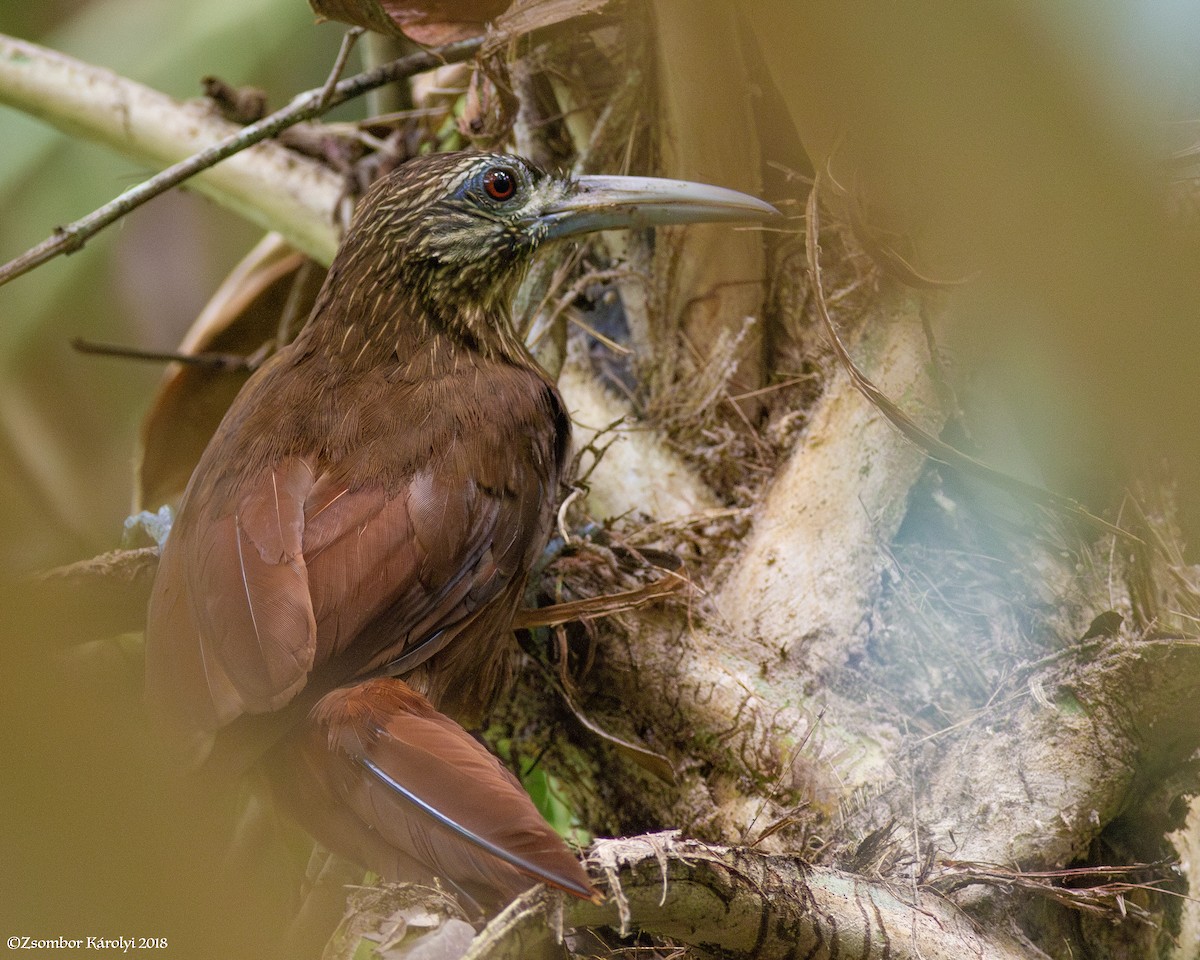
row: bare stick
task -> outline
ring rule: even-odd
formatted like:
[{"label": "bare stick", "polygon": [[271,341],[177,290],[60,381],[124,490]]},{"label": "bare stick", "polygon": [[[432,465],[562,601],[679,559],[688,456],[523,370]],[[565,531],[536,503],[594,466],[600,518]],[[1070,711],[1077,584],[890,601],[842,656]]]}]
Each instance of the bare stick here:
[{"label": "bare stick", "polygon": [[346,64],[358,38],[365,32],[365,28],[359,27],[353,27],[344,34],[333,66],[325,84],[322,88],[318,104],[319,109],[326,109],[332,96],[337,83],[345,69]]},{"label": "bare stick", "polygon": [[300,122],[311,119],[376,87],[452,62],[460,62],[473,56],[483,42],[481,38],[472,38],[431,50],[418,52],[336,83],[331,89],[319,88],[297,95],[289,105],[194,155],[127,191],[109,203],[68,226],[56,228],[51,237],[0,268],[0,286],[61,254],[68,254],[81,248],[91,236],[147,201],[225,159]]},{"label": "bare stick", "polygon": [[76,337],[71,340],[71,346],[78,352],[88,355],[109,356],[118,358],[160,363],[170,363],[174,362],[223,371],[241,371],[253,369],[250,359],[238,355],[219,353],[206,353],[190,354],[168,351],[156,351],[113,344],[100,343]]}]

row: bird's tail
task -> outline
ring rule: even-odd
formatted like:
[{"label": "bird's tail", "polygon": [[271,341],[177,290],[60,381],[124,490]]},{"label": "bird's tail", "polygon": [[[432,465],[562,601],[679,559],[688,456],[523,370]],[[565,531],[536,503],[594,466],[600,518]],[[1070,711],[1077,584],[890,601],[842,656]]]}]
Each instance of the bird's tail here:
[{"label": "bird's tail", "polygon": [[434,709],[428,700],[399,679],[379,678],[328,693],[313,710],[308,721],[277,746],[269,760],[280,799],[321,843],[390,879],[430,882],[436,876],[487,902],[506,901],[540,880],[587,900],[598,896],[575,856],[541,816],[515,777],[459,725]]}]

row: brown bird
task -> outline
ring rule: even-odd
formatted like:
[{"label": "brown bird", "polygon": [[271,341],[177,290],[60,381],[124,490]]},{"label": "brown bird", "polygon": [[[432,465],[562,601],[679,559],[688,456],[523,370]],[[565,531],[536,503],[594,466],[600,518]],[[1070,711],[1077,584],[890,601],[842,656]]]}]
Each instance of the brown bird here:
[{"label": "brown bird", "polygon": [[157,721],[197,764],[223,743],[251,742],[250,757],[264,759],[279,797],[324,844],[389,878],[427,880],[436,875],[492,903],[542,880],[585,898],[595,895],[586,874],[507,770],[453,720],[475,723],[505,681],[511,623],[532,564],[546,543],[569,448],[570,422],[554,385],[513,331],[509,304],[533,254],[548,241],[610,227],[764,218],[776,212],[760,200],[721,188],[646,178],[552,177],[517,156],[464,153],[421,156],[377,182],[361,202],[302,334],[255,373],[233,403],[193,474],[162,556],[147,618],[147,699]]}]

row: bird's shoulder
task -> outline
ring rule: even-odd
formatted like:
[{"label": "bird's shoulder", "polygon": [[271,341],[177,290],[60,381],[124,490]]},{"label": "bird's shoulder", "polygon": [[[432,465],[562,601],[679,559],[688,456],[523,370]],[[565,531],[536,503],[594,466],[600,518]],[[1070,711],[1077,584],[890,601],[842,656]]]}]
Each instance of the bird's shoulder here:
[{"label": "bird's shoulder", "polygon": [[304,461],[318,477],[329,473],[352,490],[381,483],[388,498],[396,495],[419,473],[433,465],[490,488],[511,488],[537,479],[554,486],[563,468],[570,436],[569,419],[554,384],[531,359],[526,365],[487,357],[436,337],[361,367],[348,366],[330,353],[288,348],[259,370],[237,397],[197,466],[188,496],[214,518],[229,513],[244,496],[261,488],[261,477],[287,461]]}]

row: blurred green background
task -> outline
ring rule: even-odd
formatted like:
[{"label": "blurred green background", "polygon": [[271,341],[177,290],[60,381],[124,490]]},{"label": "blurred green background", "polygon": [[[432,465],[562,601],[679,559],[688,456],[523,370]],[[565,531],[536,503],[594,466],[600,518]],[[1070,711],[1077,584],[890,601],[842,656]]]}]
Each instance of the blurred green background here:
[{"label": "blurred green background", "polygon": [[[155,364],[82,356],[68,344],[73,337],[172,350],[224,274],[257,239],[256,230],[212,204],[185,191],[175,191],[139,209],[70,257],[62,258],[0,290],[0,570],[12,574],[87,556],[115,545],[130,504],[131,463],[137,424],[162,369]],[[199,4],[166,0],[57,0],[33,3],[0,1],[0,31],[45,44],[183,99],[200,95],[200,78],[212,73],[235,85],[251,84],[267,90],[273,107],[281,106],[296,92],[323,82],[343,32],[337,24],[316,25],[307,4],[293,0],[208,0]],[[71,222],[155,172],[128,162],[106,148],[75,142],[34,119],[0,106],[0,256],[7,260],[46,237],[55,225]]]}]

